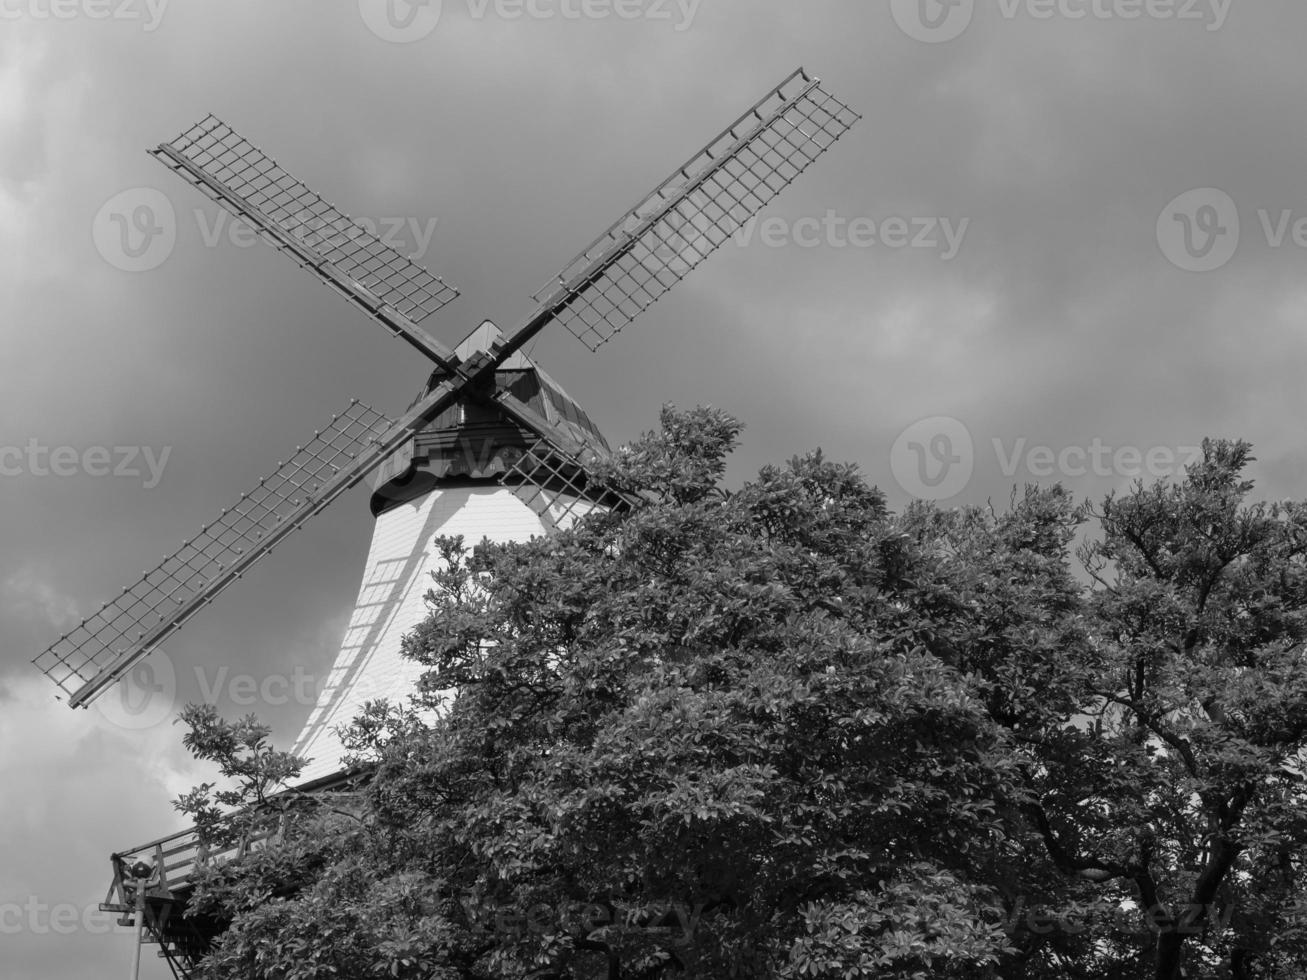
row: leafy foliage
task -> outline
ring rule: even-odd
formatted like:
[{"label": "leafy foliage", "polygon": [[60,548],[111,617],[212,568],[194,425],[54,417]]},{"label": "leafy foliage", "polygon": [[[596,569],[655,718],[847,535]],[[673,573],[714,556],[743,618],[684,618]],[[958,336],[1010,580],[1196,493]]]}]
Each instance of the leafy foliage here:
[{"label": "leafy foliage", "polygon": [[[405,653],[427,668],[412,707],[370,704],[349,738],[370,779],[365,798],[347,810],[268,791],[298,774],[299,761],[271,751],[253,718],[233,725],[191,708],[187,744],[239,782],[222,796],[206,785],[178,802],[214,840],[275,809],[281,842],[205,873],[192,906],[233,923],[203,967],[203,977],[581,978],[1285,977],[1302,972],[1307,956],[1301,859],[1307,839],[1300,755],[1306,735],[1304,512],[1298,505],[1246,505],[1245,443],[1205,443],[1205,461],[1175,486],[1137,487],[1093,510],[1058,489],[1026,489],[1004,513],[914,505],[896,516],[852,468],[811,453],[727,493],[721,475],[741,426],[719,411],[665,412],[661,427],[619,454],[598,478],[645,502],[626,514],[592,515],[570,532],[505,547],[443,539],[429,617],[405,639]],[[1083,575],[1070,562],[1078,539]]]}]

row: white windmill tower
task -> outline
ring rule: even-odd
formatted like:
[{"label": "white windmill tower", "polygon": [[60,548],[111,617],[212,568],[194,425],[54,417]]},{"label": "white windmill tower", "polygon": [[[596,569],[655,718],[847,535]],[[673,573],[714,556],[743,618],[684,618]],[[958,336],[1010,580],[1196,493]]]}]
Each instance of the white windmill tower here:
[{"label": "white windmill tower", "polygon": [[[594,350],[664,295],[836,142],[860,117],[800,67],[606,230],[537,295],[537,310],[507,337],[485,322],[452,350],[427,333],[419,323],[459,295],[455,289],[382,243],[213,115],[150,153],[189,183],[261,232],[261,236],[435,363],[431,381],[404,414],[393,420],[356,401],[209,526],[33,660],[77,708],[87,706],[295,530],[373,472],[376,525],[359,598],[331,677],[294,748],[312,759],[301,788],[326,788],[341,777],[341,749],[332,732],[371,698],[401,699],[411,691],[416,669],[399,658],[399,638],[422,619],[434,536],[461,534],[469,541],[522,539],[565,526],[591,508],[623,506],[623,499],[588,480],[588,467],[609,448],[583,411],[521,353],[527,342],[556,320]],[[149,890],[150,930],[174,969],[184,974],[205,949],[212,926],[166,913],[185,903],[188,875],[198,859],[194,837],[181,834],[113,855],[115,879],[104,907],[129,911],[136,905],[141,870],[153,861]]]},{"label": "white windmill tower", "polygon": [[[598,502],[619,504],[592,493],[570,493],[560,486],[547,493],[525,494],[503,485],[499,479],[515,465],[533,439],[532,433],[504,416],[469,399],[445,409],[379,471],[371,507],[377,519],[357,602],[328,680],[292,751],[311,760],[300,777],[306,787],[343,772],[342,749],[335,730],[350,723],[368,701],[383,698],[397,704],[413,692],[421,670],[401,655],[401,638],[427,615],[424,599],[437,561],[434,537],[461,535],[469,545],[487,539],[497,543],[525,540],[562,527]],[[519,351],[496,367],[495,386],[510,391],[593,453],[607,453],[608,445],[588,417],[560,386]],[[463,359],[502,340],[498,329],[487,320],[454,350]],[[433,386],[442,379],[438,370],[431,381]]]}]

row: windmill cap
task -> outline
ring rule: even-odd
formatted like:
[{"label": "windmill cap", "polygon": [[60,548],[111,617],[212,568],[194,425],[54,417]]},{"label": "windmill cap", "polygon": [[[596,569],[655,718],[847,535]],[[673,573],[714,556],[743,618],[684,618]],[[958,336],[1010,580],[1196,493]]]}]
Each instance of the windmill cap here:
[{"label": "windmill cap", "polygon": [[[455,346],[455,353],[462,360],[466,360],[480,351],[490,351],[495,344],[502,342],[504,338],[502,333],[493,321],[486,319]],[[497,370],[539,370],[520,350],[515,352],[499,366]]]}]

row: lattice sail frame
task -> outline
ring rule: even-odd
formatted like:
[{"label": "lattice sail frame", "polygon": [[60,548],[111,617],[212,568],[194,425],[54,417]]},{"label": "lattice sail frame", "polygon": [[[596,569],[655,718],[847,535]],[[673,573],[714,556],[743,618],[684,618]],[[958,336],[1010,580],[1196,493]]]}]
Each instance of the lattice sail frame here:
[{"label": "lattice sail frame", "polygon": [[[186,621],[199,607],[187,609],[188,604],[204,593],[208,599],[271,549],[269,538],[295,529],[336,497],[318,498],[330,481],[355,464],[363,451],[395,428],[395,422],[361,402],[355,401],[267,478],[192,539],[36,658],[35,665],[71,697],[97,679],[112,683],[115,662],[128,669]],[[254,559],[238,568],[248,555]]]},{"label": "lattice sail frame", "polygon": [[401,254],[323,198],[215,115],[210,115],[173,140],[149,152],[208,197],[250,223],[269,245],[286,252],[396,335],[403,337],[439,363],[448,352],[429,337],[417,324],[459,296],[458,290]]},{"label": "lattice sail frame", "polygon": [[536,300],[593,351],[653,304],[726,241],[851,128],[861,116],[821,87],[820,82],[800,68],[641,200],[563,269],[556,281],[535,293]]},{"label": "lattice sail frame", "polygon": [[[261,485],[280,488],[255,503],[239,505],[48,649],[33,662],[81,706],[97,696],[280,541],[380,465],[422,425],[557,318],[593,350],[652,305],[837,141],[860,117],[800,68],[634,207],[565,268],[540,308],[507,340],[462,362],[417,324],[458,295],[455,289],[382,243],[213,115],[151,153],[208,197],[253,224],[263,237],[449,372],[451,379],[393,423],[364,406],[337,417],[362,428],[342,470],[318,454],[318,438]],[[633,506],[636,502],[590,481],[588,449],[504,390],[494,397],[508,415],[536,434],[536,440],[502,479],[547,522],[562,528],[596,507]],[[301,477],[321,475],[320,463],[334,472],[324,486]],[[330,428],[323,448],[336,446]]]},{"label": "lattice sail frame", "polygon": [[500,478],[500,483],[508,488],[546,523],[560,530],[568,528],[582,517],[596,509],[630,509],[639,503],[635,498],[595,483],[590,468],[594,462],[593,453],[589,459],[564,450],[544,439],[538,439],[531,443],[517,460]]}]

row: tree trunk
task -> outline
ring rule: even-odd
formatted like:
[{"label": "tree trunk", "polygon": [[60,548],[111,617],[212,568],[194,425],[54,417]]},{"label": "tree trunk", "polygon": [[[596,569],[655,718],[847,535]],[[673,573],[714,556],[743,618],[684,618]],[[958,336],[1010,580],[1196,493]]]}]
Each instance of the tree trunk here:
[{"label": "tree trunk", "polygon": [[1225,837],[1215,839],[1207,864],[1196,881],[1189,907],[1200,909],[1190,924],[1184,916],[1174,917],[1158,937],[1156,959],[1155,980],[1182,980],[1183,949],[1186,932],[1181,926],[1196,927],[1206,919],[1219,887],[1240,850]]}]

